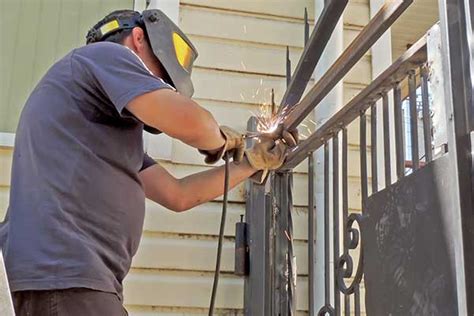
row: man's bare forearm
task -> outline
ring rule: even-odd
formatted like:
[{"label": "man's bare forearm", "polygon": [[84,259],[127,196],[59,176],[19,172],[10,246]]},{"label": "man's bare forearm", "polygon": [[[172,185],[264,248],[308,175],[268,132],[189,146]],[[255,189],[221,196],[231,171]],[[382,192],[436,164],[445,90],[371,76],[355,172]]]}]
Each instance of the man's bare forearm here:
[{"label": "man's bare forearm", "polygon": [[[195,206],[212,200],[220,196],[224,193],[224,186],[225,166],[221,166],[209,170],[188,176],[179,180],[183,200],[182,211],[187,210]],[[245,159],[240,164],[230,163],[230,170],[229,187],[233,188],[256,172],[256,170],[251,167]]]},{"label": "man's bare forearm", "polygon": [[192,100],[168,89],[163,89],[150,92],[137,97],[127,104],[127,110],[140,120],[147,125],[155,128],[174,138],[178,139],[191,146],[199,149],[208,150],[216,150],[224,146],[225,140],[220,131],[219,126],[211,113]]}]

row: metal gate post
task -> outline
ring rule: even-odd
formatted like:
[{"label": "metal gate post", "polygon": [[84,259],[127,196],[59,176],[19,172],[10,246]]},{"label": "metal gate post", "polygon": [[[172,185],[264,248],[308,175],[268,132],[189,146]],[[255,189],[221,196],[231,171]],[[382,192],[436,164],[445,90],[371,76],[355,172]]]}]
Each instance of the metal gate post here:
[{"label": "metal gate post", "polygon": [[[273,213],[272,200],[269,181],[262,186],[247,180],[246,193],[247,191],[246,204],[247,242],[249,249],[249,275],[245,277],[244,288],[244,311],[246,316],[261,315],[273,315],[271,307],[273,292],[273,274],[272,269],[273,265],[272,246],[273,242],[272,225],[272,217]],[[248,131],[255,131],[257,124],[256,120],[253,116],[248,123]]]},{"label": "metal gate post", "polygon": [[453,164],[452,175],[457,181],[456,191],[458,199],[456,204],[451,213],[452,221],[457,223],[460,230],[448,232],[460,236],[454,241],[460,253],[456,255],[458,266],[457,273],[460,315],[474,315],[474,257],[474,201],[473,151],[474,111],[473,88],[474,71],[473,46],[473,28],[474,8],[471,0],[439,0],[441,27],[443,64],[445,83],[445,100],[448,122],[448,141],[449,153],[452,157]]},{"label": "metal gate post", "polygon": [[282,315],[280,316],[294,315],[296,310],[295,301],[296,275],[296,268],[295,259],[293,251],[293,231],[292,216],[291,212],[293,203],[292,200],[292,172],[277,172],[273,180],[274,204],[273,220],[274,230],[274,276],[275,284],[273,308],[274,308],[274,315]]}]

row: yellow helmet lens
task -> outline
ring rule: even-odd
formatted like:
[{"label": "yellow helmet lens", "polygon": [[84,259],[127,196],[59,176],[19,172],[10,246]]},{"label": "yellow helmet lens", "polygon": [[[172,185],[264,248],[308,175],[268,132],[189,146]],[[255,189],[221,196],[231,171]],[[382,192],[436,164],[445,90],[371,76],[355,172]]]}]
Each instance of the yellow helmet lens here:
[{"label": "yellow helmet lens", "polygon": [[177,59],[179,63],[185,70],[189,72],[193,61],[194,55],[192,48],[188,45],[186,41],[178,34],[177,33],[173,33],[173,42]]}]

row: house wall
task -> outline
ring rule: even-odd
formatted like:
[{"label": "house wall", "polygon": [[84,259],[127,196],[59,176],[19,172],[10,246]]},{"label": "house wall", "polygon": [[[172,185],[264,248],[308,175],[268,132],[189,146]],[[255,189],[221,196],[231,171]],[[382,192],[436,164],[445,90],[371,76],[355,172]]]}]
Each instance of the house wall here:
[{"label": "house wall", "polygon": [[[193,79],[195,83],[195,100],[213,113],[219,123],[244,131],[249,115],[258,112],[261,103],[270,103],[270,92],[273,87],[277,103],[285,91],[285,52],[288,45],[294,70],[303,48],[303,11],[307,6],[312,25],[314,21],[314,0],[295,0],[290,2],[282,0],[235,1],[213,0],[181,0],[180,5],[179,24],[195,44],[200,54],[193,72]],[[221,209],[221,198],[181,214],[176,214],[147,200],[147,211],[142,242],[131,271],[125,282],[125,302],[131,315],[206,315],[211,290]],[[233,236],[236,223],[244,212],[245,191],[242,184],[230,193],[230,203],[226,226],[222,266],[222,272],[216,306],[221,314],[240,314],[243,304],[243,280],[233,275]],[[297,309],[303,314],[307,309],[306,283],[307,279],[307,178],[304,164],[296,169],[294,178],[295,224],[294,234],[299,278]],[[169,156],[158,161],[177,177],[208,169],[200,155],[193,149],[173,139]],[[368,0],[351,0],[344,16],[344,45],[348,45],[369,20]],[[358,132],[357,123],[349,129],[350,147],[349,185],[351,210],[360,211]],[[371,78],[371,59],[368,53],[344,79],[344,101],[348,101],[369,83]],[[0,211],[7,210],[12,148],[4,145],[0,150]],[[5,87],[2,93],[17,94],[14,87],[18,86],[26,69],[16,75],[18,83]],[[62,54],[44,51],[50,64]],[[46,68],[36,68],[38,73],[35,77],[27,76],[29,82],[34,82]],[[74,20],[57,12],[58,20]],[[90,25],[78,18],[76,27]],[[77,9],[67,13],[77,18]],[[92,0],[81,0],[91,6]],[[26,59],[33,60],[34,54]],[[78,45],[76,40],[70,46]],[[308,121],[309,128],[315,130]],[[28,94],[22,91],[23,98]]]}]

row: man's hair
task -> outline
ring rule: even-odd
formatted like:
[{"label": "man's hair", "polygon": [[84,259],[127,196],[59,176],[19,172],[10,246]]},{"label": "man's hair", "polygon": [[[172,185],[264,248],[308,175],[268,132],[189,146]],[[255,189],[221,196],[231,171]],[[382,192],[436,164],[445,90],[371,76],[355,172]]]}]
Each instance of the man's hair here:
[{"label": "man's hair", "polygon": [[[121,10],[117,10],[110,13],[106,16],[94,26],[94,28],[103,22],[106,22],[114,19],[115,18],[133,18],[138,12],[128,9],[123,9]],[[114,42],[113,43],[123,44],[125,40],[132,32],[133,27],[129,29],[122,29],[109,35],[100,41]],[[145,37],[148,42],[148,35],[147,37],[146,29],[142,26],[138,26],[144,31]]]}]

